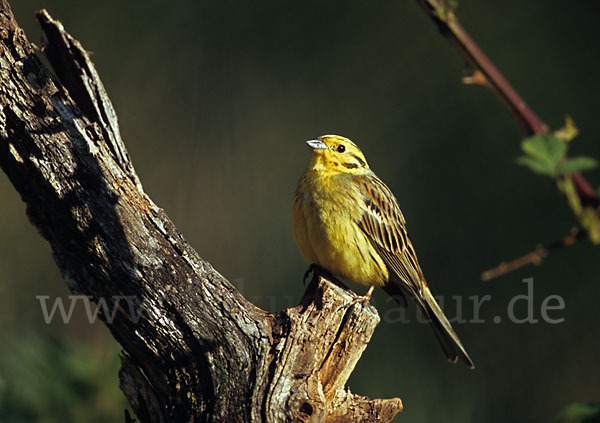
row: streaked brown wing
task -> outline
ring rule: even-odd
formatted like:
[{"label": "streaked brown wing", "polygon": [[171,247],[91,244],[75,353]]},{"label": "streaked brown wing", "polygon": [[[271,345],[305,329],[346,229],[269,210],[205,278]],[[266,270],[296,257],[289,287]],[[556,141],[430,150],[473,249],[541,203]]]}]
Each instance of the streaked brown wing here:
[{"label": "streaked brown wing", "polygon": [[384,261],[393,273],[405,284],[405,288],[414,295],[421,292],[424,279],[411,241],[406,231],[404,218],[396,199],[389,189],[375,174],[357,177],[356,180],[363,194],[363,213],[359,225],[377,250]]}]

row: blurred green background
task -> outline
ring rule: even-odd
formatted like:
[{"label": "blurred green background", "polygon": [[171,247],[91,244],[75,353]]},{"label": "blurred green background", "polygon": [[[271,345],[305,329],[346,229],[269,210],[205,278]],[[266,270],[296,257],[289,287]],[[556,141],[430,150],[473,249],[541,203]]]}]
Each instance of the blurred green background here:
[{"label": "blurred green background", "polygon": [[[600,400],[600,341],[598,309],[600,250],[585,241],[550,256],[541,267],[529,267],[491,282],[480,282],[481,271],[531,250],[537,244],[565,236],[574,222],[571,211],[551,181],[515,164],[522,132],[494,96],[481,87],[460,85],[463,61],[414,1],[221,1],[12,0],[12,8],[31,41],[40,44],[40,33],[33,12],[44,7],[93,53],[93,59],[119,114],[122,135],[147,193],[164,209],[198,252],[260,306],[273,312],[296,304],[304,291],[301,278],[306,266],[292,238],[289,221],[290,198],[310,156],[304,141],[326,132],[350,136],[362,148],[373,169],[393,189],[403,209],[422,266],[436,296],[461,295],[467,320],[474,314],[467,297],[491,295],[479,313],[485,323],[457,324],[457,329],[478,368],[447,364],[430,330],[420,323],[394,324],[384,321],[395,306],[379,291],[373,300],[384,318],[350,380],[351,391],[373,397],[402,397],[406,410],[395,420],[411,422],[550,422],[570,402]],[[51,257],[51,250],[26,219],[22,202],[2,172],[0,179],[0,421],[122,421],[126,403],[118,390],[118,348],[102,324],[90,325],[80,303],[70,324],[44,322],[37,295],[67,298],[68,292]],[[571,154],[600,157],[598,106],[600,63],[597,24],[598,3],[589,2],[464,0],[456,11],[464,26],[538,114],[554,129],[571,113],[582,132],[571,147]],[[534,277],[534,316],[540,318],[540,304],[549,295],[561,295],[567,307],[549,315],[566,319],[563,323],[514,324],[506,318],[507,305],[515,295],[527,293],[523,278]],[[597,184],[598,170],[587,174]],[[522,303],[516,314],[526,314]]]}]

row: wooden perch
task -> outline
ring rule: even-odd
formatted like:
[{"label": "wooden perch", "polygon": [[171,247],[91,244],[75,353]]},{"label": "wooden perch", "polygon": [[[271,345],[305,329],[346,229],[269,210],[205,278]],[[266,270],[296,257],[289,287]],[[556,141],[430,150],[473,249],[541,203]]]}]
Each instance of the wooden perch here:
[{"label": "wooden perch", "polygon": [[94,300],[124,297],[131,299],[131,309],[120,302],[114,319],[100,315],[123,348],[120,384],[138,418],[144,422],[200,421],[223,422],[382,422],[389,421],[403,408],[400,399],[371,399],[353,394],[343,387],[370,339],[379,318],[375,308],[352,303],[356,296],[346,289],[318,276],[311,282],[299,306],[272,315],[248,302],[232,285],[190,247],[162,209],[156,206],[142,189],[120,136],[115,112],[86,51],[45,10],[37,14],[48,41],[44,48],[58,79],[40,61],[13,16],[6,0],[0,0],[0,165],[25,202],[29,218],[51,245],[54,257],[71,291],[91,296]]}]

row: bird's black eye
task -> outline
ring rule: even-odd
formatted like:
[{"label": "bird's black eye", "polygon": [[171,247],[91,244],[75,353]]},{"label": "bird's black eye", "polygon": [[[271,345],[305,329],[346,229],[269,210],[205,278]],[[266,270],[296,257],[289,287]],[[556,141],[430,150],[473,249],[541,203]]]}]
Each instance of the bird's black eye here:
[{"label": "bird's black eye", "polygon": [[346,151],[345,146],[340,144],[340,145],[337,146],[337,152],[342,153]]}]

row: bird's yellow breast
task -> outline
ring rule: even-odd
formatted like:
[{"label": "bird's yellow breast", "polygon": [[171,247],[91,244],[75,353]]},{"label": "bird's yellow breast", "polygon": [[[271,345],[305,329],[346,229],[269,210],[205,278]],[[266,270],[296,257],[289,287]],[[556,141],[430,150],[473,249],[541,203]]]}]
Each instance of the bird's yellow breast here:
[{"label": "bird's yellow breast", "polygon": [[368,285],[382,285],[388,281],[389,275],[386,265],[358,224],[363,213],[361,194],[352,182],[352,175],[342,173],[334,174],[325,174],[309,169],[300,180],[295,195],[292,210],[292,227],[294,236],[305,259],[310,263],[314,263],[327,270],[336,276],[345,278],[353,282]]}]

